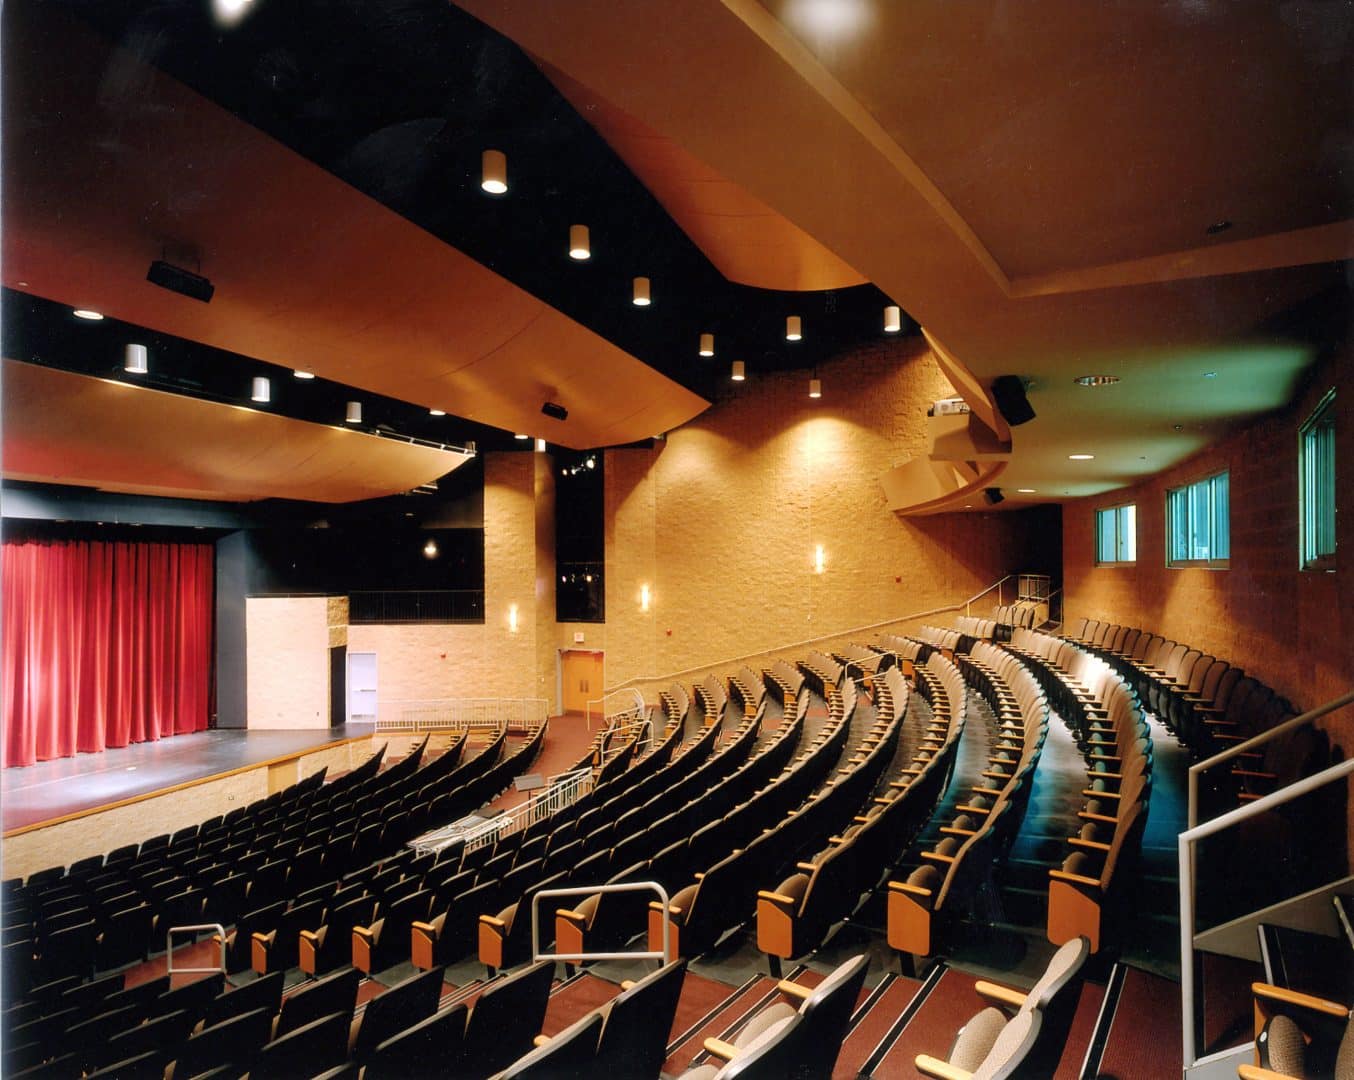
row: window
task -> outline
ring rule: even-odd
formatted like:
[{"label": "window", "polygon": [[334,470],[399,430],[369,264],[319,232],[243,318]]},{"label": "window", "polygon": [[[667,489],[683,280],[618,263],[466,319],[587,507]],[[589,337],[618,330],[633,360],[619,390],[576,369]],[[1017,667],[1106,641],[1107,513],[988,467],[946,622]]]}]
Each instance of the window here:
[{"label": "window", "polygon": [[1097,565],[1113,565],[1123,563],[1132,563],[1136,561],[1136,505],[1130,504],[1096,511]]},{"label": "window", "polygon": [[1332,388],[1299,431],[1301,565],[1303,569],[1332,570],[1335,566],[1336,537],[1335,532],[1335,461],[1334,392]]},{"label": "window", "polygon": [[1229,530],[1229,473],[1224,472],[1187,486],[1167,492],[1167,553],[1169,566],[1223,568],[1228,566],[1230,553]]}]

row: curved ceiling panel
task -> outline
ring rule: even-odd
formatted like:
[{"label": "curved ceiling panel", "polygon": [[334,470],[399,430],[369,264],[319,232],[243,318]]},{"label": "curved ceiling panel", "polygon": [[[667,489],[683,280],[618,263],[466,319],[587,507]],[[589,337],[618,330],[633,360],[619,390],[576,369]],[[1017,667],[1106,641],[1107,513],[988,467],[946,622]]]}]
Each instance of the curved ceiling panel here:
[{"label": "curved ceiling panel", "polygon": [[808,291],[846,288],[866,283],[866,278],[813,237],[746,190],[697,159],[674,140],[614,106],[556,68],[538,61],[546,75],[578,112],[585,117],[707,257],[731,281],[766,289]]},{"label": "curved ceiling panel", "polygon": [[233,501],[279,498],[339,503],[401,493],[444,475],[470,459],[463,454],[305,422],[236,406],[220,404],[6,359],[3,364],[3,473],[7,479],[87,486],[115,492]]},{"label": "curved ceiling panel", "polygon": [[[644,439],[701,413],[708,403],[599,336],[123,50],[110,46],[76,21],[24,5],[24,15],[6,7],[4,281],[16,288],[273,363],[312,370],[330,379],[577,448]],[[163,257],[210,277],[217,293],[208,305],[162,290],[144,280],[150,262]],[[537,411],[551,386],[566,382],[556,371],[572,372],[565,422],[545,421]]]}]

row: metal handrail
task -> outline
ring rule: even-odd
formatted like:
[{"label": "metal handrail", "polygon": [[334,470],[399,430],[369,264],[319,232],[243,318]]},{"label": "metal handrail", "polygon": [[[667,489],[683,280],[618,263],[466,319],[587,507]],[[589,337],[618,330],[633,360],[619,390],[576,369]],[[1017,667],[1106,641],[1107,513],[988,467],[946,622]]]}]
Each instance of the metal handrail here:
[{"label": "metal handrail", "polygon": [[1299,727],[1304,726],[1332,712],[1354,703],[1354,689],[1347,693],[1309,711],[1273,727],[1191,766],[1188,773],[1188,824],[1191,829],[1197,826],[1199,775],[1216,765],[1247,752],[1275,738]]},{"label": "metal handrail", "polygon": [[[445,698],[441,699],[388,699],[378,702],[375,731],[402,731],[473,730],[507,725],[508,730],[526,731],[545,721],[549,714],[549,702],[544,698]],[[399,718],[394,720],[381,718],[382,710],[398,706]],[[420,712],[434,714],[426,716],[414,715]]]},{"label": "metal handrail", "polygon": [[966,616],[972,613],[970,611],[971,605],[995,589],[1000,589],[1004,583],[1017,575],[1013,574],[1007,574],[997,581],[980,592],[971,597],[964,602],[965,612]]},{"label": "metal handrail", "polygon": [[[556,960],[568,962],[581,962],[594,960],[659,959],[665,964],[669,963],[671,948],[669,921],[667,917],[670,898],[662,885],[655,881],[632,882],[543,890],[535,894],[532,901],[532,939],[533,963],[543,960]],[[560,953],[544,953],[540,951],[539,903],[542,898],[642,891],[654,891],[660,899],[664,911],[661,952],[630,952]]]},{"label": "metal handrail", "polygon": [[[166,975],[171,978],[176,974],[191,974],[219,972],[226,973],[226,931],[221,923],[174,926],[167,929],[166,937]],[[195,933],[213,929],[220,946],[220,964],[214,967],[188,967],[178,968],[174,967],[173,958],[172,939],[175,934]]]},{"label": "metal handrail", "polygon": [[[1196,1027],[1194,1023],[1194,908],[1194,890],[1194,847],[1198,842],[1283,805],[1354,773],[1354,758],[1350,758],[1286,786],[1202,824],[1193,824],[1179,835],[1179,888],[1181,892],[1181,1032],[1186,1070],[1197,1064]],[[1354,692],[1350,692],[1234,747],[1190,768],[1190,823],[1196,815],[1198,771],[1245,751],[1301,724],[1307,724],[1354,701]]]},{"label": "metal handrail", "polygon": [[[647,707],[642,695],[637,689],[629,688],[603,692],[602,698],[589,700],[585,707],[585,715],[588,731],[591,727],[591,718],[594,704],[600,706],[599,711],[604,721],[609,721],[614,717],[627,716],[644,713]],[[612,713],[605,712],[607,699],[617,696],[626,696],[629,700],[629,705]]]}]

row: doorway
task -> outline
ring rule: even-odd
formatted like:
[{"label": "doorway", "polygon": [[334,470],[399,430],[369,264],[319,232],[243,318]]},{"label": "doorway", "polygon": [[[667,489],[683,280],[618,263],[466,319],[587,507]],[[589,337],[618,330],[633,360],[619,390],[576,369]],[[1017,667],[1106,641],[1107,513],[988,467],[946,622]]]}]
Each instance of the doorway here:
[{"label": "doorway", "polygon": [[373,652],[348,652],[347,657],[347,721],[375,721],[377,717],[377,654]]},{"label": "doorway", "polygon": [[560,651],[561,679],[561,704],[564,712],[581,713],[586,711],[588,701],[601,698],[604,685],[604,653],[600,651],[570,649]]}]

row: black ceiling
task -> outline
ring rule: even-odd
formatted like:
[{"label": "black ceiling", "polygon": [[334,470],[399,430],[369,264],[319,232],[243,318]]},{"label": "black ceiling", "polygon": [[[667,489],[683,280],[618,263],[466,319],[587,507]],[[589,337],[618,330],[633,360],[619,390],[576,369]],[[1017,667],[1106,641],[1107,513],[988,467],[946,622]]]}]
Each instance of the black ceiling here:
[{"label": "black ceiling", "polygon": [[[734,359],[746,360],[750,371],[810,367],[847,346],[880,336],[885,295],[871,285],[820,293],[785,293],[731,284],[718,272],[611,150],[516,46],[443,0],[252,0],[241,23],[224,30],[211,17],[211,0],[48,0],[71,9],[102,33],[696,393],[712,398]],[[487,196],[479,187],[480,154],[486,148],[507,154],[510,188],[505,196]],[[588,224],[594,257],[584,264],[566,255],[568,226]],[[638,274],[651,277],[655,303],[644,309],[630,304],[631,279]],[[714,361],[697,358],[697,336],[705,330],[717,334],[718,356]],[[803,316],[804,341],[784,341],[784,319],[791,314]],[[176,342],[186,358],[198,345]]]}]

